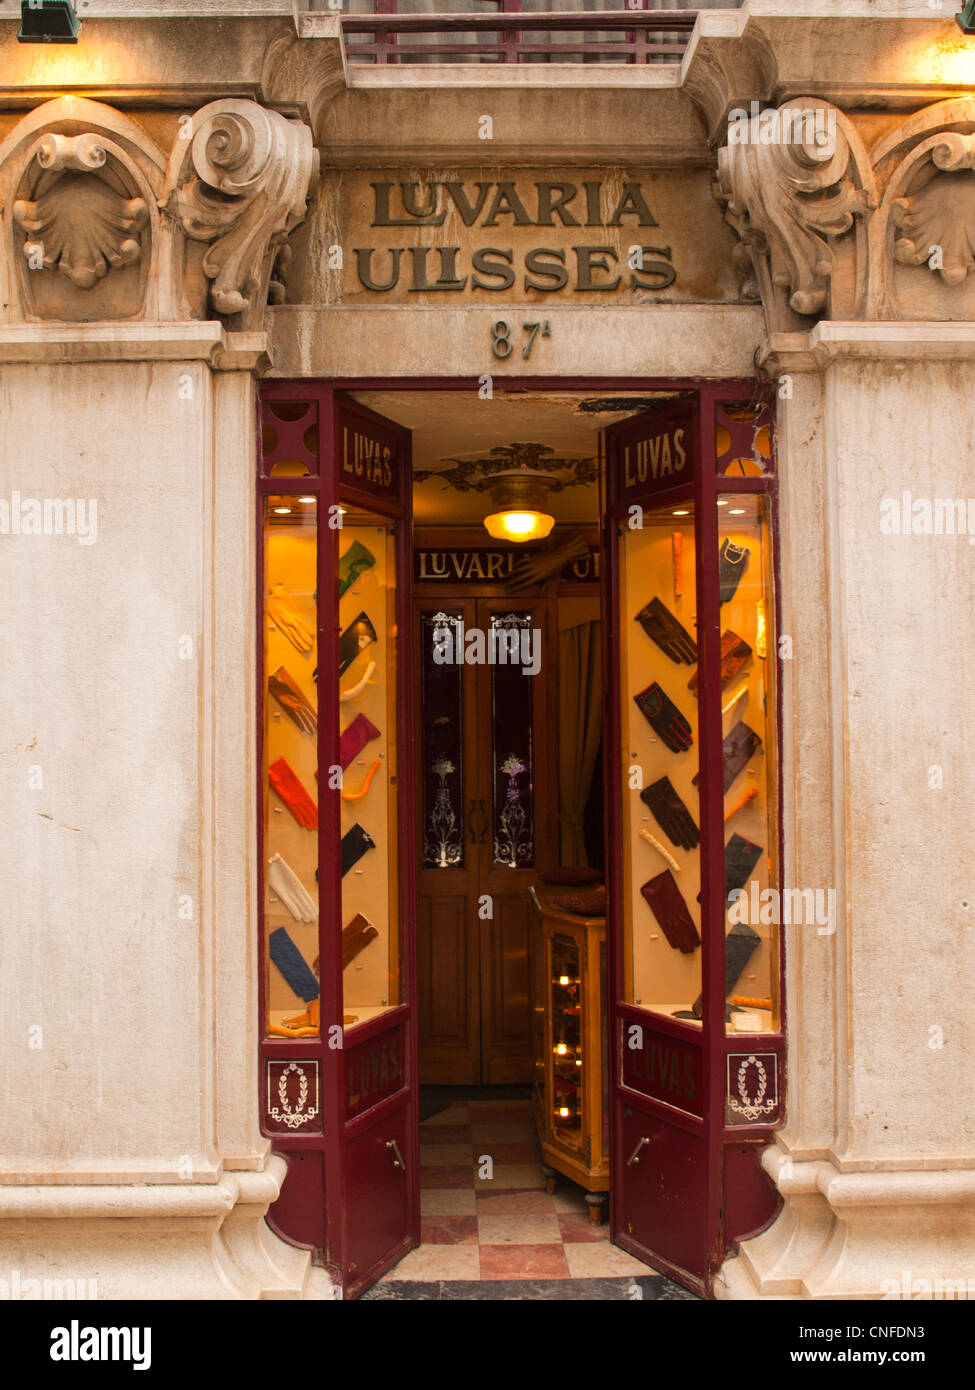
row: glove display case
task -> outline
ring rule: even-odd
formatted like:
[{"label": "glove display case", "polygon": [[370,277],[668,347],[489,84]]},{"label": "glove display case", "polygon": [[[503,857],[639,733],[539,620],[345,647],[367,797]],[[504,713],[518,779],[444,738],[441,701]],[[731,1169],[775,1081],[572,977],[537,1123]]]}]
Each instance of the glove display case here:
[{"label": "glove display case", "polygon": [[591,1221],[597,1225],[603,1218],[609,1184],[609,1085],[606,1012],[606,957],[605,918],[571,912],[557,902],[566,890],[532,886],[530,892],[534,908],[531,953],[534,1071],[533,1106],[545,1163],[548,1191],[554,1191],[559,1173],[586,1189]]},{"label": "glove display case", "polygon": [[783,1114],[782,931],[795,907],[816,895],[785,893],[779,857],[776,599],[774,579],[774,457],[770,404],[746,387],[706,386],[608,428],[604,557],[609,584],[606,717],[614,752],[609,761],[607,865],[611,964],[613,1187],[615,1239],[632,1253],[705,1293],[721,1261],[738,1239],[762,1229],[776,1211],[777,1197],[761,1168],[761,1151]]}]

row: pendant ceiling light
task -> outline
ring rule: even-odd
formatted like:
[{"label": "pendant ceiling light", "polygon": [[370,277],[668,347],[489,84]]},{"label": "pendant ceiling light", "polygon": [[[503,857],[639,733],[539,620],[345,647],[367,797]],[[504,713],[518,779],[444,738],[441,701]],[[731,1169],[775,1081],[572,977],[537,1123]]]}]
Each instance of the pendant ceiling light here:
[{"label": "pendant ceiling light", "polygon": [[489,534],[496,539],[517,542],[542,539],[548,536],[554,525],[555,518],[545,510],[549,479],[545,473],[536,470],[520,469],[495,475],[490,481],[490,492],[495,510],[484,518],[484,524]]},{"label": "pendant ceiling light", "polygon": [[956,21],[963,32],[967,35],[971,35],[975,34],[975,0],[966,0],[962,10],[955,15]]}]

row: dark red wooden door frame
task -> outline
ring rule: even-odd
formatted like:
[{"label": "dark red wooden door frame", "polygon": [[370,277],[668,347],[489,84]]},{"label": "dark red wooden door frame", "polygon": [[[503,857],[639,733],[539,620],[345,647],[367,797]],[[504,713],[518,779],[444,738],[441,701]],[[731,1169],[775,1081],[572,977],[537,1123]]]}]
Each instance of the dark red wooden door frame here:
[{"label": "dark red wooden door frame", "polygon": [[[717,496],[728,492],[775,494],[774,477],[720,477],[715,468],[715,408],[718,402],[750,402],[764,397],[756,381],[647,377],[496,377],[495,388],[509,392],[669,392],[697,401],[699,454],[693,487],[655,496],[654,503],[692,496],[695,502],[697,533],[697,582],[704,645],[701,681],[701,815],[712,824],[723,825],[720,767],[722,736],[717,652],[720,625],[716,570],[705,558],[718,556]],[[763,1146],[771,1140],[772,1128],[727,1129],[724,1118],[726,1056],[736,1035],[724,1036],[724,931],[720,929],[703,966],[705,1070],[704,1122],[707,1136],[708,1174],[703,1198],[712,1243],[704,1280],[655,1260],[679,1281],[707,1294],[717,1268],[738,1241],[756,1233],[771,1221],[774,1209],[741,1230],[728,1228],[724,1215],[730,1204],[725,1172],[748,1185]],[[314,1181],[294,1184],[296,1200],[286,1201],[290,1173],[278,1205],[291,1216],[298,1209],[308,1235],[302,1238],[269,1216],[272,1226],[293,1243],[321,1249],[340,1282],[349,1235],[344,1208],[346,1130],[355,1138],[363,1116],[346,1125],[346,1055],[316,1040],[262,1040],[260,1086],[264,1088],[265,1060],[320,1055],[323,1135],[272,1136],[276,1149],[295,1156],[314,1151],[324,1159],[324,1211],[306,1210],[317,1199]],[[318,495],[320,536],[324,509],[340,496],[332,441],[335,393],[346,391],[479,391],[479,377],[428,377],[293,379],[264,382],[260,400],[317,401],[319,429],[319,477],[259,479],[257,597],[263,623],[263,498],[269,493]],[[402,1018],[407,1022],[407,1089],[414,1118],[410,1126],[408,1169],[411,1213],[419,1210],[415,986],[415,833],[413,681],[410,675],[400,693],[401,920],[404,924],[402,970],[404,1006],[355,1030],[356,1043]],[[617,759],[606,758],[607,854],[611,912],[607,946],[614,1044],[614,1094],[619,1078],[619,1018],[623,1016],[621,921],[618,905],[621,777]],[[604,498],[603,594],[610,696],[607,713],[612,749],[619,744],[619,703],[616,697],[618,572],[615,541],[605,544],[611,521]],[[398,561],[399,602],[409,598],[412,589],[411,502],[407,479],[397,505],[385,512],[403,525]],[[702,878],[702,924],[716,916],[711,907],[724,901],[723,837],[713,835]],[[319,689],[337,690],[337,648],[333,608],[319,603]],[[338,805],[319,818],[319,861],[322,880],[329,850],[337,873]],[[335,591],[338,534],[330,530],[331,545],[319,544],[319,594]],[[419,1231],[407,1232],[400,1247],[348,1291],[355,1295],[417,1241]],[[320,709],[319,735],[338,745],[338,707],[334,700]],[[265,678],[258,650],[258,808],[264,805],[260,722]],[[341,1012],[341,968],[327,1000],[323,973],[322,1020]],[[780,1095],[784,1094],[784,1015],[783,1032],[762,1037],[763,1048],[780,1056]],[[263,842],[258,857],[258,932],[264,897]],[[409,673],[413,640],[400,643],[400,674]],[[260,1030],[263,1039],[263,950],[258,950]],[[616,1141],[612,1157],[615,1192],[624,1158]],[[779,996],[784,1005],[784,946],[779,942]],[[777,514],[773,504],[771,518],[773,557],[778,555]],[[775,583],[773,633],[779,631],[778,587]],[[777,834],[782,847],[781,790],[779,786]],[[387,1099],[371,1113],[380,1119],[392,1103]],[[776,733],[781,747],[781,708],[778,704]],[[618,1230],[623,1214],[614,1210],[614,1225]],[[339,952],[338,933],[328,949]],[[382,511],[374,498],[367,499],[373,510]]]},{"label": "dark red wooden door frame", "polygon": [[[344,1035],[342,1048],[329,1046],[329,1027],[343,1020],[342,934],[336,927],[341,901],[339,797],[320,793],[318,838],[321,1029],[319,1038],[283,1039],[264,1037],[264,949],[258,952],[261,1112],[264,1117],[267,1061],[316,1061],[320,1077],[318,1133],[286,1135],[264,1129],[291,1162],[282,1193],[268,1215],[272,1227],[288,1241],[318,1252],[346,1297],[355,1297],[419,1241],[419,1186],[417,1052],[415,1012],[415,930],[414,745],[412,621],[412,475],[409,431],[345,397],[331,385],[316,381],[266,382],[261,390],[258,429],[257,591],[259,632],[264,621],[264,504],[268,494],[313,495],[318,499],[317,591],[319,720],[318,735],[319,768],[336,764],[339,741],[338,560],[340,529],[329,525],[330,508],[345,501],[397,524],[397,734],[400,963],[401,1003]],[[407,1168],[401,1180],[406,1186],[403,1227],[366,1268],[353,1259],[370,1214],[347,1199],[356,1182],[349,1153],[374,1129],[386,1125],[399,1137]],[[278,401],[315,404],[317,474],[299,478],[266,476],[261,441],[264,405]],[[400,473],[396,495],[385,497],[343,480],[339,460],[339,416],[391,433],[399,442]],[[349,1116],[347,1056],[387,1037],[403,1039],[403,1086],[368,1108]],[[264,805],[262,714],[266,687],[262,642],[257,655],[258,808]],[[258,816],[258,923],[263,915],[265,862],[263,815]]]}]

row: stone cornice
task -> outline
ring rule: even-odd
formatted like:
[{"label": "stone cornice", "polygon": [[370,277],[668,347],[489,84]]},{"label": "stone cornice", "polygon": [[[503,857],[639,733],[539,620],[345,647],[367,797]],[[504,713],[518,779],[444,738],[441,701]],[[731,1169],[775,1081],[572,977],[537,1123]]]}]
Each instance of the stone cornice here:
[{"label": "stone cornice", "polygon": [[182,323],[122,323],[108,321],[97,323],[73,324],[30,324],[0,325],[0,363],[95,363],[130,361],[208,362],[215,370],[262,371],[269,363],[267,336],[264,332],[229,332],[217,321],[205,321]]},{"label": "stone cornice", "polygon": [[760,350],[758,360],[763,370],[775,376],[785,372],[819,371],[834,362],[845,359],[886,361],[975,360],[975,322],[916,322],[822,321],[807,333],[773,333]]}]

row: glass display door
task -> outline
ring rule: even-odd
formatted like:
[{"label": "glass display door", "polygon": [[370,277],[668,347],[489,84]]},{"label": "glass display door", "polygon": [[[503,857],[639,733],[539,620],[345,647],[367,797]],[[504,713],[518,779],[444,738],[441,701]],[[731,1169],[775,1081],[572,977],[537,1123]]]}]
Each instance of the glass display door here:
[{"label": "glass display door", "polygon": [[760,1168],[759,1155],[780,1115],[783,1082],[780,995],[782,968],[777,916],[778,840],[772,507],[772,449],[769,405],[733,388],[708,388],[611,427],[607,432],[607,502],[604,532],[604,571],[608,577],[607,712],[613,756],[608,760],[608,822],[613,1085],[612,1230],[618,1244],[703,1293],[737,1240],[762,1228],[775,1212],[776,1196]]},{"label": "glass display door", "polygon": [[417,1242],[419,1221],[413,957],[415,862],[413,841],[410,454],[409,432],[340,394],[305,384],[268,387],[262,402],[260,641],[259,649],[261,856],[262,1111],[265,1131],[289,1160],[288,1176],[268,1219],[280,1234],[317,1252],[347,1297],[354,1297]]}]

